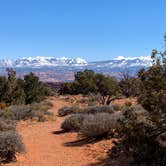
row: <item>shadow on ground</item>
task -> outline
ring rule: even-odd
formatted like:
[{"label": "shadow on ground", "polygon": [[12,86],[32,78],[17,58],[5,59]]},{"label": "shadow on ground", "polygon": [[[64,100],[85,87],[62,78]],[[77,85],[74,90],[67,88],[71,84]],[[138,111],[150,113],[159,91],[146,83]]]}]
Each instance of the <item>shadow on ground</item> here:
[{"label": "shadow on ground", "polygon": [[72,146],[70,147],[74,146],[72,147],[77,146],[83,146],[89,144],[93,144],[102,140],[103,140],[103,136],[102,138],[100,137],[98,138],[85,138],[77,140],[70,142],[65,143],[64,145],[67,146]]},{"label": "shadow on ground", "polygon": [[52,134],[58,135],[66,133],[67,132],[63,130],[59,130],[57,131],[53,131]]}]

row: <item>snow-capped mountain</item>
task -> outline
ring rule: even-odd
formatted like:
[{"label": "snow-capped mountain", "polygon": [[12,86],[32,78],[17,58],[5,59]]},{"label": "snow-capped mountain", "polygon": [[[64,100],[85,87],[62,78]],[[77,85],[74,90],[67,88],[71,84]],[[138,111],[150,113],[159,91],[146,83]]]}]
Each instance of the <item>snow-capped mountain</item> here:
[{"label": "snow-capped mountain", "polygon": [[16,69],[17,75],[21,77],[30,72],[34,72],[37,76],[39,76],[41,80],[49,82],[58,82],[71,81],[74,79],[74,75],[77,71],[81,71],[87,69],[93,70],[96,72],[101,73],[119,78],[119,73],[126,69],[130,71],[133,75],[140,69],[142,68],[146,68],[152,65],[152,61],[150,57],[149,56],[135,57],[126,57],[120,56],[111,60],[104,61],[88,62],[85,60],[81,58],[69,58],[61,57],[63,58],[47,57],[35,57],[23,58],[15,60],[0,60],[0,75],[6,75],[5,68],[10,67]]},{"label": "snow-capped mountain", "polygon": [[65,66],[82,66],[87,65],[87,63],[84,59],[78,58],[74,58],[76,59],[62,57],[62,58],[46,57],[37,57],[31,58],[33,57],[27,57],[29,58],[25,58],[19,59],[15,61],[14,60],[13,67],[48,67]]},{"label": "snow-capped mountain", "polygon": [[152,63],[151,59],[149,56],[135,57],[126,57],[120,56],[111,60],[106,61],[88,62],[85,60],[81,58],[68,58],[64,57],[60,58],[50,57],[41,57],[37,56],[39,57],[31,57],[18,59],[14,61],[10,60],[0,60],[0,67],[4,67],[23,68],[30,67],[35,68],[35,67],[39,68],[46,67],[59,67],[57,66],[64,67],[62,66],[69,67],[87,67],[100,68],[105,67],[109,68],[126,67],[126,68],[131,67],[147,67],[151,65]]},{"label": "snow-capped mountain", "polygon": [[8,60],[0,60],[0,67],[13,67],[13,61],[11,60],[6,59]]},{"label": "snow-capped mountain", "polygon": [[148,67],[152,65],[152,60],[150,56],[133,57],[127,57],[119,56],[111,60],[106,61],[92,62],[91,61],[90,65],[93,65],[99,68],[105,67],[112,68],[124,68],[139,67]]}]

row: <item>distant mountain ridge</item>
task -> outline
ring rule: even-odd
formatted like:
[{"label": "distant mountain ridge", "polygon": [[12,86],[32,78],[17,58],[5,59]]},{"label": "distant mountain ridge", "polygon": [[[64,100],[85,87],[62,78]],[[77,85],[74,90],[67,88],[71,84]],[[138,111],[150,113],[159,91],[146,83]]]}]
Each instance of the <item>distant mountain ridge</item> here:
[{"label": "distant mountain ridge", "polygon": [[35,67],[48,67],[65,66],[78,66],[87,65],[87,63],[84,59],[80,58],[68,58],[64,57],[60,58],[50,57],[43,57],[37,56],[39,57],[33,57],[23,58],[15,60],[0,60],[0,67]]},{"label": "distant mountain ridge", "polygon": [[63,58],[47,57],[38,57],[40,56],[32,58],[32,57],[18,59],[16,60],[0,60],[0,75],[6,75],[6,68],[14,68],[16,71],[18,76],[21,77],[30,72],[34,72],[37,76],[39,76],[42,81],[49,82],[61,82],[72,81],[74,78],[74,74],[79,71],[82,71],[86,69],[94,70],[95,72],[102,73],[108,75],[114,76],[118,78],[120,77],[120,73],[125,70],[129,70],[132,75],[135,75],[138,70],[142,68],[146,68],[152,65],[152,61],[150,57],[149,56],[135,57],[126,57],[120,56],[111,60],[102,61],[90,62],[86,61],[85,59],[79,58],[69,58],[61,57]]},{"label": "distant mountain ridge", "polygon": [[50,57],[43,57],[37,56],[39,57],[33,57],[23,58],[15,60],[0,60],[0,67],[11,67],[16,68],[18,67],[23,68],[30,67],[35,68],[35,67],[39,68],[46,67],[55,67],[66,66],[72,67],[72,66],[76,67],[80,67],[83,66],[83,67],[87,66],[92,67],[92,66],[97,67],[108,67],[112,68],[117,67],[127,67],[142,66],[146,67],[151,65],[152,63],[151,59],[149,56],[133,57],[126,57],[120,56],[114,59],[105,61],[89,62],[88,63],[85,59],[79,58],[68,58],[64,57],[60,58]]}]

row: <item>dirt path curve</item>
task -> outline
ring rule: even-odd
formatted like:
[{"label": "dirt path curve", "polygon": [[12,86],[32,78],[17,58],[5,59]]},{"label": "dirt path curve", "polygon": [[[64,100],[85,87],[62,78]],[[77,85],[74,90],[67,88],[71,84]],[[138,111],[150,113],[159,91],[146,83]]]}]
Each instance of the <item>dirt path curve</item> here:
[{"label": "dirt path curve", "polygon": [[[60,129],[60,125],[63,120],[63,118],[61,118],[57,117],[55,121],[52,121],[40,123],[29,123],[27,124],[24,122],[18,124],[18,130],[21,135],[22,135],[24,143],[26,147],[27,152],[24,154],[18,155],[17,158],[18,161],[9,165],[14,166],[86,166],[91,163],[95,162],[92,156],[87,155],[87,148],[83,146],[81,147],[67,147],[63,145],[64,143],[72,141],[77,140],[77,135],[74,133],[68,133],[57,135],[56,135],[51,132],[57,131]],[[52,98],[53,107],[50,111],[54,113],[56,115],[58,109],[66,105],[70,104],[66,102],[56,98]]]}]

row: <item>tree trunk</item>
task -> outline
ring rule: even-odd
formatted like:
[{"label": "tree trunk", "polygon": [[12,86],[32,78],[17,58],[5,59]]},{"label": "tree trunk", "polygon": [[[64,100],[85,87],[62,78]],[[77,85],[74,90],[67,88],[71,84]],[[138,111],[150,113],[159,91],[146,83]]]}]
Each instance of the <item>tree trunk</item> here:
[{"label": "tree trunk", "polygon": [[111,102],[117,99],[121,99],[123,97],[121,96],[117,96],[113,97],[109,96],[102,96],[102,102],[100,102],[104,105],[110,105]]}]

